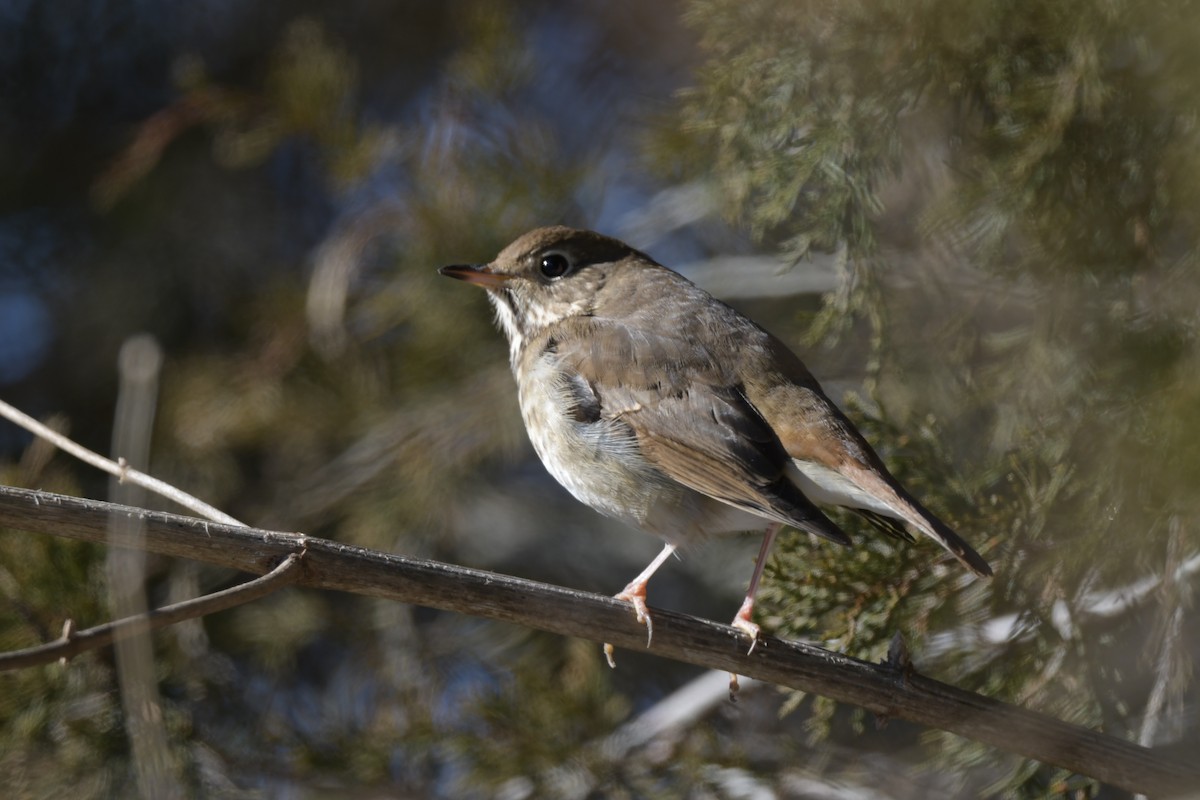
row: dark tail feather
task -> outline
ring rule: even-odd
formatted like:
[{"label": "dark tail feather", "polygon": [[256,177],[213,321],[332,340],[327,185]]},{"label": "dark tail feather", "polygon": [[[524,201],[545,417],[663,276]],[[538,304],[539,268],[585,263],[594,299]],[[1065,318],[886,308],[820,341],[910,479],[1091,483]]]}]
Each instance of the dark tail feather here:
[{"label": "dark tail feather", "polygon": [[848,535],[789,481],[781,480],[773,487],[771,508],[760,511],[777,520],[798,529],[845,546],[852,546],[852,541]]},{"label": "dark tail feather", "polygon": [[796,521],[792,521],[788,523],[797,528],[845,546],[852,546],[852,541],[846,533],[823,513],[813,507],[816,513]]},{"label": "dark tail feather", "polygon": [[846,507],[866,520],[878,530],[886,535],[910,542],[915,542],[915,539],[907,529],[902,521],[878,513],[867,509]]},{"label": "dark tail feather", "polygon": [[[963,565],[981,577],[991,577],[993,573],[988,563],[968,544],[956,533],[917,503],[912,502],[920,518],[928,527],[917,524],[916,526],[954,555]],[[913,542],[914,538],[904,526],[904,522],[867,509],[847,507],[868,521],[879,530],[887,535]]]},{"label": "dark tail feather", "polygon": [[892,480],[891,485],[897,496],[907,508],[895,508],[898,514],[905,517],[907,522],[940,544],[951,553],[965,566],[980,577],[990,577],[994,574],[988,563],[963,539]]},{"label": "dark tail feather", "polygon": [[991,577],[993,572],[989,564],[963,539],[935,516],[926,512],[923,516],[933,529],[931,536],[957,557],[959,561],[976,574],[982,577]]}]

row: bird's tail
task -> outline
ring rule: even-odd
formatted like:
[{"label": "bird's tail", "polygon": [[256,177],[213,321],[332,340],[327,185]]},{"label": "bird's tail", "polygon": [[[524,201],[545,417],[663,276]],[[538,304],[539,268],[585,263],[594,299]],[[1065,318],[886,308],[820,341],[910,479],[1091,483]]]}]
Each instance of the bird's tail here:
[{"label": "bird's tail", "polygon": [[965,566],[977,575],[984,577],[991,577],[993,572],[989,564],[964,540],[948,526],[914,500],[909,499],[909,503],[917,514],[908,521],[951,553]]}]

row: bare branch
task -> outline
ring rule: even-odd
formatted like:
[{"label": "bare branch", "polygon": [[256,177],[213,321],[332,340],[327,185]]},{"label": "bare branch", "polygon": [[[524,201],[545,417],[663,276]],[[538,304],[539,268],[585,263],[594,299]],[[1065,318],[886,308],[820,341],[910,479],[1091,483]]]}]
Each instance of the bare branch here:
[{"label": "bare branch", "polygon": [[[159,554],[193,559],[261,574],[288,556],[307,550],[298,585],[367,595],[473,615],[628,648],[645,648],[645,632],[622,601],[498,574],[380,552],[296,534],[226,526],[185,517],[52,494],[0,487],[0,525],[88,541],[104,542],[107,518],[112,515],[140,518],[145,524],[145,548]],[[751,655],[742,636],[731,627],[664,610],[655,610],[655,634],[651,650],[657,655],[786,686],[863,707],[876,714],[938,728],[1017,754],[1058,766],[1134,792],[1166,797],[1200,786],[1200,766],[1177,762],[1145,747],[947,685],[908,669],[853,659],[810,645],[765,636]]]},{"label": "bare branch", "polygon": [[50,643],[0,655],[0,672],[46,664],[59,660],[66,661],[83,652],[102,647],[124,639],[190,619],[201,617],[253,601],[295,582],[301,574],[300,566],[303,556],[302,552],[289,555],[271,572],[242,584],[197,598],[75,632],[70,622],[65,624],[62,637]]}]

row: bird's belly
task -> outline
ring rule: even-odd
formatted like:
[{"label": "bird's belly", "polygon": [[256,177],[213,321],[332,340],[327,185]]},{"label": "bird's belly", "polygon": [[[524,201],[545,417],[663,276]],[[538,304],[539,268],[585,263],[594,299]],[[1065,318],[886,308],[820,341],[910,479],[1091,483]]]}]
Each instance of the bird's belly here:
[{"label": "bird's belly", "polygon": [[674,481],[643,457],[634,432],[620,420],[602,419],[587,422],[576,419],[566,399],[553,380],[535,381],[521,381],[520,404],[530,441],[546,468],[575,498],[599,512],[642,529],[672,543],[683,544],[715,534],[761,528],[762,519],[708,497]]},{"label": "bird's belly", "polygon": [[594,422],[576,421],[562,395],[545,384],[530,386],[521,392],[521,407],[527,431],[536,452],[550,474],[577,499],[601,513],[641,526],[654,505],[673,494],[672,482],[642,457],[633,432],[620,422],[602,419]]}]

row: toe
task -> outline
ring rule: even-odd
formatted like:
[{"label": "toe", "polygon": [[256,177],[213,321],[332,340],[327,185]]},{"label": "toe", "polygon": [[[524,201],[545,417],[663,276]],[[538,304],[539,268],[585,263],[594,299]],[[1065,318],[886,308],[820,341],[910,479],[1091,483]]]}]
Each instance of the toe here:
[{"label": "toe", "polygon": [[628,588],[615,596],[615,599],[626,601],[633,605],[637,621],[647,627],[647,648],[649,648],[652,640],[653,632],[653,622],[646,601],[644,591],[640,592],[632,591]]},{"label": "toe", "polygon": [[749,638],[751,643],[748,654],[753,652],[759,641],[759,636],[761,631],[760,626],[748,619],[739,616],[732,621],[731,626],[742,632]]}]

